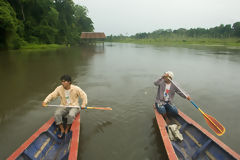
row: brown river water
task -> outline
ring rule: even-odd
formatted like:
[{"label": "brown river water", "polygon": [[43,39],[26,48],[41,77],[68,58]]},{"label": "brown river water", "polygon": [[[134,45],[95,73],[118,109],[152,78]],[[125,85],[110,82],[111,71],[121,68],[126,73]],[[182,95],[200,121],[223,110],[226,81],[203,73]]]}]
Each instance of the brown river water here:
[{"label": "brown river water", "polygon": [[[89,106],[113,107],[113,111],[81,110],[81,130],[78,156],[78,160],[92,160],[96,159],[105,160],[149,160],[166,159],[152,105],[155,99],[157,88],[153,85],[154,81],[162,75],[164,71],[172,70],[175,75],[174,79],[183,89],[189,93],[195,103],[205,112],[214,117],[226,127],[226,133],[218,138],[238,153],[240,153],[239,137],[240,133],[240,107],[239,103],[240,95],[240,49],[208,46],[173,47],[114,43],[105,43],[104,47],[100,44],[95,46],[67,48],[55,50],[0,52],[0,83],[1,87],[0,98],[0,159],[5,159],[14,151],[54,114],[55,107],[41,108],[41,101],[60,84],[59,79],[62,74],[71,74],[74,83],[82,88],[88,95]],[[214,134],[209,128],[200,112],[189,102],[176,95],[174,101],[178,108],[209,131]],[[59,104],[59,99],[51,102],[51,104]]]}]

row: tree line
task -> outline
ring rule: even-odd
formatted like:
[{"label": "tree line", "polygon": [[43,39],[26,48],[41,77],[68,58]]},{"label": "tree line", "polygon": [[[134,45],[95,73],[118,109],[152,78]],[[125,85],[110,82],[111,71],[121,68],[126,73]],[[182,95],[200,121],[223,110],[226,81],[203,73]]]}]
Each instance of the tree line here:
[{"label": "tree line", "polygon": [[92,20],[87,16],[87,8],[83,6],[77,5],[71,0],[0,0],[0,48],[18,48],[29,43],[40,44],[76,44],[80,42],[80,38],[81,32],[92,32],[94,28]]},{"label": "tree line", "polygon": [[170,39],[179,38],[225,38],[240,38],[240,22],[237,22],[232,25],[230,24],[224,25],[222,24],[218,26],[211,28],[207,29],[203,28],[194,28],[188,29],[180,28],[176,30],[168,29],[159,29],[155,31],[151,32],[148,32],[138,33],[134,35],[129,36],[125,36],[121,34],[117,36],[113,36],[113,35],[107,37],[108,42],[109,41],[114,40],[120,40],[128,38],[135,39],[151,39],[166,38]]}]

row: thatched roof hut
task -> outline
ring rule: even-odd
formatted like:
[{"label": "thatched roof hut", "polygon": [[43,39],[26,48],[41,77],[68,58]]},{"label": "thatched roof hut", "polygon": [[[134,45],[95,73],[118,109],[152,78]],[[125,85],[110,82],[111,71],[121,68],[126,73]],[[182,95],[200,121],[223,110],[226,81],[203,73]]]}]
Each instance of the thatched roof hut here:
[{"label": "thatched roof hut", "polygon": [[104,33],[105,32],[82,32],[81,35],[81,37],[79,38],[84,39],[105,39],[106,37]]}]

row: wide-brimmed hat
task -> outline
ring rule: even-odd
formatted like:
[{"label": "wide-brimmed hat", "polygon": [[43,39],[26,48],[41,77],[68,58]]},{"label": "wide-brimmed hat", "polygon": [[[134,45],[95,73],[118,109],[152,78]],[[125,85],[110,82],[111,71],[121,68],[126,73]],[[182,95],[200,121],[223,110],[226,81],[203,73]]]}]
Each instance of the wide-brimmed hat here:
[{"label": "wide-brimmed hat", "polygon": [[167,74],[172,80],[174,76],[174,75],[172,71],[168,71],[164,73]]}]

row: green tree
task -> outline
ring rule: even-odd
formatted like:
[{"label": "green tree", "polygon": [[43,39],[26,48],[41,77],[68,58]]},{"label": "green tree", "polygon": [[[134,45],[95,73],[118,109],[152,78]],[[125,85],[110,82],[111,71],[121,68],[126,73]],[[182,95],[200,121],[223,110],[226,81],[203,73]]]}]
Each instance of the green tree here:
[{"label": "green tree", "polygon": [[87,16],[87,8],[79,5],[75,5],[74,8],[74,13],[73,18],[74,16],[74,21],[72,26],[71,35],[72,38],[70,43],[72,44],[76,44],[80,42],[81,41],[80,37],[82,32],[92,32],[94,29],[93,23],[91,19]]},{"label": "green tree", "polygon": [[233,30],[232,29],[231,24],[227,24],[226,26],[225,24],[224,31],[224,37],[226,38],[230,38],[232,34]]},{"label": "green tree", "polygon": [[135,36],[136,39],[143,39],[148,38],[148,35],[145,31],[144,33],[137,33]]},{"label": "green tree", "polygon": [[87,8],[79,5],[75,5],[75,13],[74,11],[75,22],[77,26],[77,30],[80,32],[92,32],[94,29],[93,23],[91,19],[87,16],[87,12],[88,12]]},{"label": "green tree", "polygon": [[16,14],[12,7],[11,6],[8,2],[4,0],[0,0],[0,35],[0,48],[8,48],[11,46],[15,39],[16,33],[17,28],[16,27],[18,23],[17,21]]},{"label": "green tree", "polygon": [[57,42],[59,43],[63,43],[67,44],[70,43],[71,39],[71,31],[70,33],[73,23],[74,5],[73,1],[71,0],[55,0],[55,3],[56,9],[59,13],[58,26]]},{"label": "green tree", "polygon": [[233,28],[234,34],[235,36],[240,37],[240,22],[237,22],[233,24]]}]

